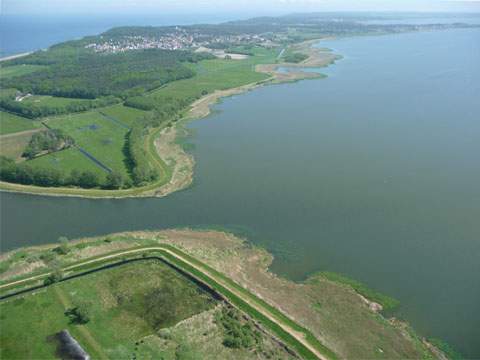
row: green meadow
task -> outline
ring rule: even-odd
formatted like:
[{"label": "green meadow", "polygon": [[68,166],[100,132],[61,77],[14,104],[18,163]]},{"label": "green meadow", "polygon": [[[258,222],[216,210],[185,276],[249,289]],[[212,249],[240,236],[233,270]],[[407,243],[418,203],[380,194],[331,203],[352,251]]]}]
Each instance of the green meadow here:
[{"label": "green meadow", "polygon": [[52,96],[44,95],[33,95],[25,98],[22,103],[29,105],[37,106],[56,107],[66,107],[72,104],[86,104],[92,101],[88,99],[77,99]]},{"label": "green meadow", "polygon": [[[53,335],[66,328],[93,358],[108,359],[130,359],[141,340],[148,336],[154,335],[162,328],[170,327],[187,318],[213,308],[216,302],[212,297],[176,271],[156,260],[125,264],[121,266],[62,282],[23,297],[16,297],[0,303],[2,330],[0,334],[1,351],[0,359],[46,359],[55,357],[57,345]],[[64,312],[75,307],[83,307],[86,311],[89,321],[84,324],[73,323]]]},{"label": "green meadow", "polygon": [[0,135],[10,134],[23,131],[32,130],[42,127],[41,123],[38,121],[32,120],[9,113],[8,112],[0,111]]},{"label": "green meadow", "polygon": [[98,112],[94,111],[62,116],[47,119],[46,123],[49,127],[62,130],[69,135],[75,140],[76,145],[80,147],[89,153],[103,164],[111,169],[121,173],[126,176],[129,177],[124,151],[125,139],[128,129],[102,115]]},{"label": "green meadow", "polygon": [[171,99],[192,101],[199,98],[206,93],[212,92],[216,90],[223,90],[261,81],[267,79],[269,75],[256,72],[254,67],[258,64],[263,64],[274,63],[277,53],[277,49],[268,49],[256,47],[251,50],[255,55],[244,60],[226,60],[222,59],[204,60],[196,64],[191,65],[196,72],[194,77],[177,81],[170,83],[165,86],[150,93],[148,96],[153,97],[160,102],[167,102]]},{"label": "green meadow", "polygon": [[5,67],[0,67],[0,79],[12,78],[12,77],[25,75],[31,73],[47,68],[47,66],[39,65],[21,64],[23,65],[17,65]]},{"label": "green meadow", "polygon": [[137,123],[141,123],[143,119],[148,113],[148,112],[134,108],[125,106],[121,104],[117,104],[112,106],[106,107],[99,110],[100,112],[117,120],[127,126],[131,127]]},{"label": "green meadow", "polygon": [[69,175],[74,169],[81,171],[89,171],[97,174],[103,182],[107,173],[107,171],[100,167],[74,147],[48,154],[28,161],[29,166],[47,169],[54,169],[59,170]]}]

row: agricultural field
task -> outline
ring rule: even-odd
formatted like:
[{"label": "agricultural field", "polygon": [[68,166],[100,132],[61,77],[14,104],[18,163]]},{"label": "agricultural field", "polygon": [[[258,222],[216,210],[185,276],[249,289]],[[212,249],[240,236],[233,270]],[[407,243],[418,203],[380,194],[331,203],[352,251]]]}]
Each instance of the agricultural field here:
[{"label": "agricultural field", "polygon": [[148,96],[153,97],[159,103],[168,101],[171,98],[179,100],[194,100],[198,98],[206,92],[212,92],[216,90],[222,90],[260,81],[264,80],[270,76],[255,71],[255,65],[265,63],[274,63],[278,51],[274,49],[269,50],[264,48],[257,47],[250,50],[256,55],[244,60],[226,60],[222,59],[204,60],[196,64],[191,65],[197,73],[193,78],[176,81],[150,93]]},{"label": "agricultural field", "polygon": [[[66,328],[93,358],[131,359],[137,350],[139,341],[146,337],[155,337],[159,329],[171,327],[183,320],[215,307],[216,301],[192,282],[159,261],[152,260],[131,263],[60,283],[35,293],[5,301],[0,304],[2,323],[2,331],[0,335],[1,351],[0,355],[1,359],[54,358],[58,344],[54,335]],[[82,325],[64,313],[76,307],[83,307],[90,320]]]},{"label": "agricultural field", "polygon": [[76,145],[80,147],[86,151],[107,167],[120,173],[127,177],[129,176],[124,152],[125,140],[126,135],[129,129],[114,121],[95,111],[92,111],[78,114],[53,117],[45,121],[48,126],[55,129],[61,129],[75,140]]},{"label": "agricultural field", "polygon": [[9,113],[8,112],[0,111],[0,135],[10,134],[13,133],[41,128],[42,124],[38,121],[32,120]]},{"label": "agricultural field", "polygon": [[31,73],[47,68],[47,66],[39,65],[21,64],[23,65],[17,65],[5,67],[0,67],[0,79],[12,78],[12,77],[25,75]]},{"label": "agricultural field", "polygon": [[142,123],[143,118],[148,114],[148,112],[134,108],[125,106],[121,104],[117,104],[112,106],[106,107],[99,110],[103,115],[109,116],[126,125],[127,126],[131,127],[139,123]]},{"label": "agricultural field", "polygon": [[28,163],[30,166],[44,169],[55,169],[67,174],[70,174],[74,169],[82,171],[89,171],[97,174],[103,183],[107,174],[107,171],[99,166],[83,154],[76,148],[72,147],[67,149],[55,152],[29,160]]}]

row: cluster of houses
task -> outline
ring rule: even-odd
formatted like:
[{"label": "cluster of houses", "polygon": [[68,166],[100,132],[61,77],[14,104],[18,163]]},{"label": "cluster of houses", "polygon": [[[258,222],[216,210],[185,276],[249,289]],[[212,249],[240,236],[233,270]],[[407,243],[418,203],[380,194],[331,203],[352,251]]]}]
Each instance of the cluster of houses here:
[{"label": "cluster of houses", "polygon": [[267,43],[266,39],[259,35],[244,34],[238,35],[207,35],[199,33],[195,33],[191,34],[180,28],[176,28],[174,32],[165,34],[157,37],[137,36],[125,36],[119,39],[115,38],[88,44],[85,47],[101,53],[115,53],[143,49],[156,49],[179,50],[203,47],[208,47],[213,44],[229,43],[232,44],[258,44]]}]

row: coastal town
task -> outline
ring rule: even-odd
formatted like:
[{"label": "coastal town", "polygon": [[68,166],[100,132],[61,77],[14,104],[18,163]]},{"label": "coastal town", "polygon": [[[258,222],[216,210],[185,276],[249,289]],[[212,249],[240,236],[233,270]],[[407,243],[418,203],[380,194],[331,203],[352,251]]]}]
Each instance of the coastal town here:
[{"label": "coastal town", "polygon": [[207,35],[203,33],[197,32],[190,33],[184,29],[176,26],[175,29],[171,32],[155,36],[144,36],[140,35],[134,36],[125,36],[118,38],[107,38],[100,36],[98,42],[87,44],[84,48],[91,49],[98,53],[116,53],[134,50],[153,49],[176,50],[184,50],[204,47],[209,48],[220,48],[226,44],[245,44],[268,45],[270,41],[261,35],[255,34],[240,34],[230,35],[226,34],[212,35]]}]

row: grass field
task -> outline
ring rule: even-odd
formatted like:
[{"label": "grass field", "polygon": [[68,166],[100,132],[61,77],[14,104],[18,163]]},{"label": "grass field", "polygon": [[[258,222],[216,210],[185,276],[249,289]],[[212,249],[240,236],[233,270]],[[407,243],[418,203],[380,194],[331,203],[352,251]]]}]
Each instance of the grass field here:
[{"label": "grass field", "polygon": [[222,90],[260,81],[264,80],[270,76],[255,71],[255,65],[263,63],[271,63],[275,62],[277,50],[269,50],[262,48],[253,48],[255,55],[244,60],[226,60],[220,59],[206,60],[192,66],[198,74],[192,78],[172,82],[148,95],[155,98],[159,102],[166,101],[170,98],[195,100],[201,96],[203,91],[211,92],[215,90]]},{"label": "grass field", "polygon": [[0,98],[6,98],[14,96],[12,97],[14,97],[18,91],[17,89],[11,88],[7,88],[3,89],[0,89]]},{"label": "grass field", "polygon": [[39,105],[37,106],[65,107],[71,104],[75,104],[82,103],[80,104],[92,102],[88,99],[76,99],[60,97],[56,97],[44,95],[32,95],[22,100],[22,103],[28,104]]},{"label": "grass field", "polygon": [[22,65],[17,65],[5,67],[0,67],[0,79],[10,78],[12,77],[24,75],[41,70],[47,68],[47,66],[37,65],[28,65],[24,64]]},{"label": "grass field", "polygon": [[121,104],[111,106],[100,109],[101,113],[102,113],[115,119],[130,127],[137,123],[142,121],[143,117],[147,115],[148,112],[130,107],[125,106]]},{"label": "grass field", "polygon": [[[1,351],[0,355],[1,359],[54,358],[56,343],[48,340],[52,335],[67,328],[93,358],[131,359],[136,347],[136,342],[149,335],[153,335],[161,328],[172,326],[182,320],[209,309],[215,305],[215,301],[191,282],[167,266],[157,261],[144,261],[140,263],[132,263],[58,284],[25,297],[11,299],[0,304],[2,325],[0,336]],[[66,310],[80,304],[86,307],[91,320],[85,325],[72,325],[64,314]]]},{"label": "grass field", "polygon": [[49,127],[63,130],[74,139],[76,144],[88,152],[105,165],[113,170],[117,171],[128,177],[128,170],[125,163],[126,159],[123,150],[128,129],[120,125],[114,121],[108,119],[96,111],[85,112],[85,113],[55,117],[50,118],[46,122]]},{"label": "grass field", "polygon": [[46,169],[50,168],[59,170],[69,175],[73,169],[82,170],[87,170],[96,173],[103,181],[108,173],[83,154],[76,148],[73,147],[46,155],[27,161],[29,165]]},{"label": "grass field", "polygon": [[32,120],[9,113],[0,110],[0,135],[2,135],[24,131],[31,130],[42,127],[41,122]]}]

